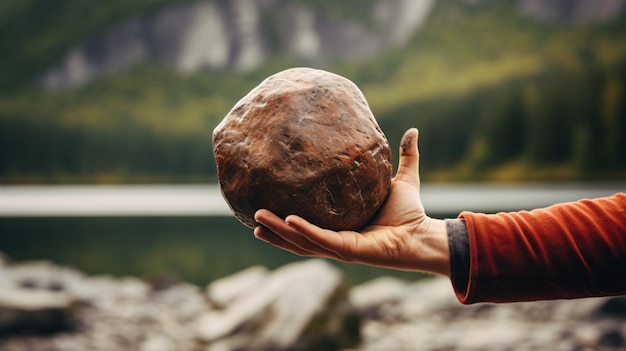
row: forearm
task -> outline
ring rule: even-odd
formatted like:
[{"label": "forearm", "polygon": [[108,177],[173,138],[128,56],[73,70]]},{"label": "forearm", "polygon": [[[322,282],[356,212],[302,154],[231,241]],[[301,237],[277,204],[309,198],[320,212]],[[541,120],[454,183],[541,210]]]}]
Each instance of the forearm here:
[{"label": "forearm", "polygon": [[459,279],[453,280],[456,293],[462,303],[470,303],[483,301],[503,302],[626,294],[626,281],[624,274],[626,270],[626,194],[619,194],[613,197],[556,205],[545,209],[490,215],[465,212],[460,216],[467,224],[469,247],[469,271],[467,284],[462,284]]}]

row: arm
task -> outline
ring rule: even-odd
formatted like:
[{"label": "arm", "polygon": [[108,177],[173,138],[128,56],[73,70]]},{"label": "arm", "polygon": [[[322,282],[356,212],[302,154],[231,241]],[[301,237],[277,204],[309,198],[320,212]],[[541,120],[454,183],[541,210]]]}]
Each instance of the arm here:
[{"label": "arm", "polygon": [[467,283],[453,280],[458,299],[464,303],[487,301],[492,302],[503,302],[615,295],[626,294],[626,194],[620,193],[611,197],[560,204],[543,209],[489,215],[466,212],[460,214],[467,224],[470,253],[470,269]]}]

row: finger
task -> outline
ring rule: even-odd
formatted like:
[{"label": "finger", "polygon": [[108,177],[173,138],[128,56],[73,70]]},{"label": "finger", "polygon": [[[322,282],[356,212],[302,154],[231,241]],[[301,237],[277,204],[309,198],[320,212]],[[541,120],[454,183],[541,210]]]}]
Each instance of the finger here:
[{"label": "finger", "polygon": [[300,255],[316,256],[321,257],[333,257],[331,253],[312,242],[304,234],[288,224],[270,211],[261,209],[255,213],[255,220],[270,231],[273,235],[263,231],[264,230],[254,231],[258,238],[264,239],[274,245]]},{"label": "finger", "polygon": [[276,234],[266,227],[259,225],[254,230],[254,236],[259,239],[279,248],[283,249],[297,255],[302,256],[308,256],[306,257],[316,256],[315,254],[304,250],[292,244]]},{"label": "finger", "polygon": [[260,209],[254,214],[254,218],[256,222],[266,227],[270,230],[274,232],[279,231],[279,232],[287,230],[292,230],[285,222],[285,221],[272,212],[268,210],[264,209]]},{"label": "finger", "polygon": [[[258,230],[255,228],[254,235],[258,238],[266,241],[276,246],[292,251],[304,251],[290,241],[285,239],[285,236],[294,236],[299,234],[294,229],[286,224],[284,220],[283,220],[272,212],[268,210],[261,209],[256,212],[254,218],[261,225]],[[290,248],[295,246],[295,249]]]},{"label": "finger", "polygon": [[[328,253],[329,257],[344,261],[354,261],[353,252],[350,247],[357,247],[356,242],[361,235],[359,233],[346,231],[340,233],[333,231],[321,228],[313,224],[298,216],[288,216],[285,221],[288,225],[304,235],[311,242]],[[350,246],[349,243],[355,244]]]},{"label": "finger", "polygon": [[419,162],[418,139],[418,130],[415,128],[411,128],[405,132],[400,145],[400,155],[398,171],[397,170],[396,179],[405,181],[416,182],[419,184]]}]

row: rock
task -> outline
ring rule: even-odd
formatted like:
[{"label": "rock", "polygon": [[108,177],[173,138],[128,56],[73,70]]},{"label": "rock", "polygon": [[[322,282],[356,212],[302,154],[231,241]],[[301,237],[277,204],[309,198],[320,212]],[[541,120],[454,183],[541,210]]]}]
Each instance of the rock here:
[{"label": "rock", "polygon": [[[413,350],[418,344],[420,349],[471,350],[495,350],[512,349],[529,350],[542,349],[551,344],[551,349],[565,350],[586,349],[623,350],[625,343],[626,327],[624,315],[620,313],[623,297],[613,297],[500,304],[478,304],[466,306],[459,304],[454,295],[448,279],[442,278],[425,279],[409,285],[385,278],[365,283],[353,288],[350,295],[354,304],[360,307],[356,310],[362,314],[361,343],[353,350]],[[372,314],[374,308],[378,313]]]},{"label": "rock", "polygon": [[143,351],[168,351],[176,349],[176,345],[168,338],[162,335],[149,335],[147,339],[142,343],[140,350]]},{"label": "rock", "polygon": [[307,260],[286,265],[273,272],[260,284],[223,310],[210,311],[198,320],[197,330],[201,340],[211,343],[211,350],[232,350],[237,349],[262,350],[308,349],[324,337],[327,342],[340,342],[331,338],[339,330],[324,330],[329,328],[341,327],[348,315],[341,307],[340,301],[346,301],[345,291],[342,291],[342,275],[337,269],[322,260]]},{"label": "rock", "polygon": [[68,267],[63,267],[48,261],[29,261],[14,264],[10,266],[9,273],[15,283],[22,287],[36,289],[42,289],[56,291],[70,290],[80,285],[84,275],[76,270]]},{"label": "rock", "polygon": [[0,263],[0,275],[5,280],[0,289],[0,350],[62,351],[103,350],[202,350],[206,351],[261,350],[415,350],[532,350],[549,348],[559,350],[623,350],[626,345],[625,297],[613,297],[500,304],[461,305],[455,298],[449,279],[441,277],[421,280],[413,283],[383,276],[348,289],[338,269],[323,260],[304,260],[270,271],[262,267],[253,267],[215,281],[204,291],[198,286],[181,282],[157,289],[135,277],[84,276],[79,272],[48,262]]},{"label": "rock", "polygon": [[266,79],[238,102],[213,132],[213,149],[217,165],[219,182],[224,196],[233,212],[241,222],[250,227],[255,227],[254,214],[259,208],[268,208],[281,217],[294,213],[320,226],[334,230],[359,229],[374,215],[388,194],[392,173],[391,152],[386,138],[376,121],[358,87],[346,78],[324,71],[307,68],[293,68],[276,74]]},{"label": "rock", "polygon": [[31,334],[48,333],[72,329],[75,321],[75,309],[79,299],[68,291],[77,286],[83,278],[82,274],[73,269],[59,266],[47,261],[35,261],[11,264],[0,254],[0,333],[27,333]]},{"label": "rock", "polygon": [[353,287],[350,292],[350,300],[354,307],[358,309],[368,309],[369,307],[392,301],[396,301],[406,297],[406,294],[410,292],[409,285],[406,281],[400,279],[387,276],[377,278]]},{"label": "rock", "polygon": [[349,296],[350,302],[357,312],[369,318],[380,319],[384,318],[384,310],[390,305],[396,304],[404,300],[411,291],[408,283],[400,279],[389,277],[381,277],[364,283],[354,287],[350,291]]},{"label": "rock", "polygon": [[269,272],[267,268],[259,266],[253,266],[232,275],[215,280],[207,288],[207,297],[212,303],[218,307],[224,308],[240,298],[240,297],[262,285],[263,281],[267,278]]},{"label": "rock", "polygon": [[1,261],[1,256],[0,259],[0,288],[15,288],[17,285],[13,279],[10,272],[7,268]]},{"label": "rock", "polygon": [[626,297],[623,296],[619,297],[614,297],[609,299],[605,302],[595,311],[594,315],[600,317],[610,317],[626,319]]},{"label": "rock", "polygon": [[456,310],[463,307],[456,298],[449,280],[441,277],[429,279],[423,279],[409,285],[410,290],[404,299],[393,305],[393,309],[388,309],[387,313],[394,315],[401,320],[407,320],[423,318],[427,316],[435,316],[446,312],[446,310],[451,308]]},{"label": "rock", "polygon": [[0,276],[5,276],[10,283],[0,289],[0,334],[5,333],[0,340],[0,350],[44,350],[48,351],[109,350],[129,349],[138,350],[192,350],[196,348],[196,336],[192,331],[198,316],[210,308],[200,287],[181,282],[154,290],[145,282],[135,277],[85,276],[80,272],[48,262],[36,261],[0,265]]},{"label": "rock", "polygon": [[4,288],[0,288],[0,334],[15,333],[50,333],[64,330],[68,330],[72,328],[74,319],[73,313],[74,299],[65,293],[42,290],[36,290],[20,288],[10,289]]}]

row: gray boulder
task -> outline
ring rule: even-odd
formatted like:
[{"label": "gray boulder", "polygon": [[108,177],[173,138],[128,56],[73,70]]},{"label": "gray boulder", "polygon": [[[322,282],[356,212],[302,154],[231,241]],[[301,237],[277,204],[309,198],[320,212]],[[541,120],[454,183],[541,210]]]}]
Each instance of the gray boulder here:
[{"label": "gray boulder", "polygon": [[73,329],[75,320],[75,311],[78,301],[74,296],[63,291],[64,287],[80,277],[79,273],[68,268],[59,267],[47,262],[39,261],[12,265],[4,255],[0,255],[0,334],[44,334]]},{"label": "gray boulder", "polygon": [[50,333],[72,329],[74,320],[73,309],[75,301],[71,296],[65,293],[42,290],[38,290],[19,288],[0,288],[0,334],[23,333],[37,334],[42,333]]},{"label": "gray boulder", "polygon": [[[347,306],[347,296],[341,272],[337,268],[322,260],[307,260],[286,265],[270,273],[261,283],[241,294],[222,309],[210,311],[198,320],[197,331],[201,340],[210,343],[209,350],[287,350],[307,349],[322,342],[329,343],[336,348],[345,341],[336,337],[351,320],[350,310]],[[249,271],[238,274],[235,282],[245,276],[258,282],[258,275]],[[232,285],[247,285],[240,282]],[[217,281],[218,286],[226,283]],[[216,290],[210,286],[208,290]]]},{"label": "gray boulder", "polygon": [[207,299],[218,308],[224,308],[232,303],[247,293],[255,289],[265,281],[269,275],[269,270],[261,266],[253,266],[236,273],[213,281],[207,288]]}]

